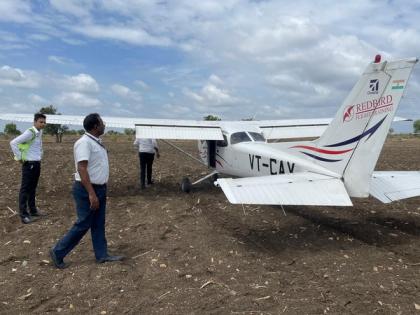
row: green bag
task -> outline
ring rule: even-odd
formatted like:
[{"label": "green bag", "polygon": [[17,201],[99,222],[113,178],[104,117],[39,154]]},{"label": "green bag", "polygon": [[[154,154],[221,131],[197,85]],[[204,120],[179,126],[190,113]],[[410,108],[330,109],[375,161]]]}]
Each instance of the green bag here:
[{"label": "green bag", "polygon": [[18,143],[18,148],[21,153],[21,157],[19,160],[19,158],[15,156],[15,160],[25,162],[27,157],[27,153],[28,153],[30,147],[34,141],[36,137],[36,134],[32,126],[32,128],[28,129],[32,132],[32,137],[29,141],[19,144]]}]

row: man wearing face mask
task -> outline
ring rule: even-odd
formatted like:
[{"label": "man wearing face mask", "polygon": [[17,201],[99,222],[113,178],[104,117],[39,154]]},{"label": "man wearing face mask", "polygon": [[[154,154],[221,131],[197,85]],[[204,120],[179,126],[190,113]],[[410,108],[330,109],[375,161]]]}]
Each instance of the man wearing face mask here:
[{"label": "man wearing face mask", "polygon": [[107,241],[105,237],[105,218],[107,187],[107,183],[109,176],[109,168],[107,151],[103,145],[102,141],[99,137],[104,134],[105,126],[99,114],[95,113],[86,116],[83,123],[84,128],[87,132],[74,144],[74,157],[76,169],[75,180],[73,187],[73,196],[75,201],[77,214],[77,220],[69,231],[57,243],[50,251],[50,255],[55,267],[62,269],[68,267],[63,259],[80,241],[89,229],[91,230],[92,242],[97,263],[109,262],[122,260],[123,256],[112,256],[108,254],[107,247]]},{"label": "man wearing face mask", "polygon": [[32,222],[32,217],[37,217],[42,215],[41,211],[36,206],[36,201],[35,196],[41,170],[41,159],[43,154],[42,143],[42,131],[46,124],[46,115],[37,112],[34,116],[34,125],[22,134],[11,141],[10,145],[16,160],[22,164],[22,177],[21,186],[19,194],[19,210],[22,223],[27,224]]}]

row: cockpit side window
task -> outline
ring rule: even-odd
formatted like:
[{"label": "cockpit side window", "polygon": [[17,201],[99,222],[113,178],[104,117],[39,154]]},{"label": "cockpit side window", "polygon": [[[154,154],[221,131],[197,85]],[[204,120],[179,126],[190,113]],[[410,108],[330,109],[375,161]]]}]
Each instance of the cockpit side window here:
[{"label": "cockpit side window", "polygon": [[232,145],[238,143],[244,142],[248,142],[252,141],[248,135],[244,132],[236,132],[238,133],[233,133],[231,136],[231,143]]},{"label": "cockpit side window", "polygon": [[259,142],[265,142],[265,139],[263,135],[259,133],[255,132],[247,132],[250,134],[254,141]]},{"label": "cockpit side window", "polygon": [[228,145],[228,143],[226,135],[223,135],[223,138],[225,139],[216,141],[216,146],[221,147],[227,147]]}]

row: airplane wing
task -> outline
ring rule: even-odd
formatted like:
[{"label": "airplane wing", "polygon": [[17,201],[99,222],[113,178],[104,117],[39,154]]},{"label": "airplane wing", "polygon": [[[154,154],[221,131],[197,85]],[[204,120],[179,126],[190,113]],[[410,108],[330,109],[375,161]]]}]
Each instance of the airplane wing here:
[{"label": "airplane wing", "polygon": [[152,124],[150,122],[145,124],[136,124],[136,136],[143,138],[162,139],[205,140],[223,140],[222,127],[209,125],[204,121],[196,121],[184,122],[175,120],[165,124],[159,123],[161,124],[156,123]]},{"label": "airplane wing", "polygon": [[389,203],[393,201],[419,196],[420,196],[420,171],[383,171],[379,172],[374,172],[372,178],[370,189],[370,194],[374,197],[384,203]]},{"label": "airplane wing", "polygon": [[[263,133],[266,139],[282,139],[312,137],[317,137],[321,135],[332,120],[329,118],[276,120],[248,121],[203,121],[187,120],[165,119],[151,119],[120,117],[110,117],[104,116],[103,119],[107,127],[116,128],[135,128],[142,137],[162,139],[183,139],[206,140],[222,140],[222,132],[223,126],[233,126],[245,130],[248,126],[253,128],[258,127]],[[83,122],[84,116],[74,115],[47,115],[47,123],[52,124],[57,124],[83,126]],[[16,122],[33,122],[33,114],[0,114],[0,120],[6,120]],[[408,119],[397,117],[393,121],[407,121]]]},{"label": "airplane wing", "polygon": [[236,204],[255,204],[278,205],[306,205],[329,206],[353,206],[343,183],[340,179],[318,174],[306,172],[308,173],[300,173],[284,175],[255,177],[240,178],[236,179],[228,178],[221,178],[217,180],[217,184],[221,187],[230,202]]}]

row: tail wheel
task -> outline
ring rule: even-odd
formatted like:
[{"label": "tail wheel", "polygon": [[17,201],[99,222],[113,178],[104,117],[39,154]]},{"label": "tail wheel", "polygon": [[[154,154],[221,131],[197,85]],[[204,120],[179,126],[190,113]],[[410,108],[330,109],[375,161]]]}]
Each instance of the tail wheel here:
[{"label": "tail wheel", "polygon": [[191,187],[192,187],[191,183],[188,177],[186,177],[182,179],[181,186],[181,190],[186,193],[189,193],[191,191]]}]

